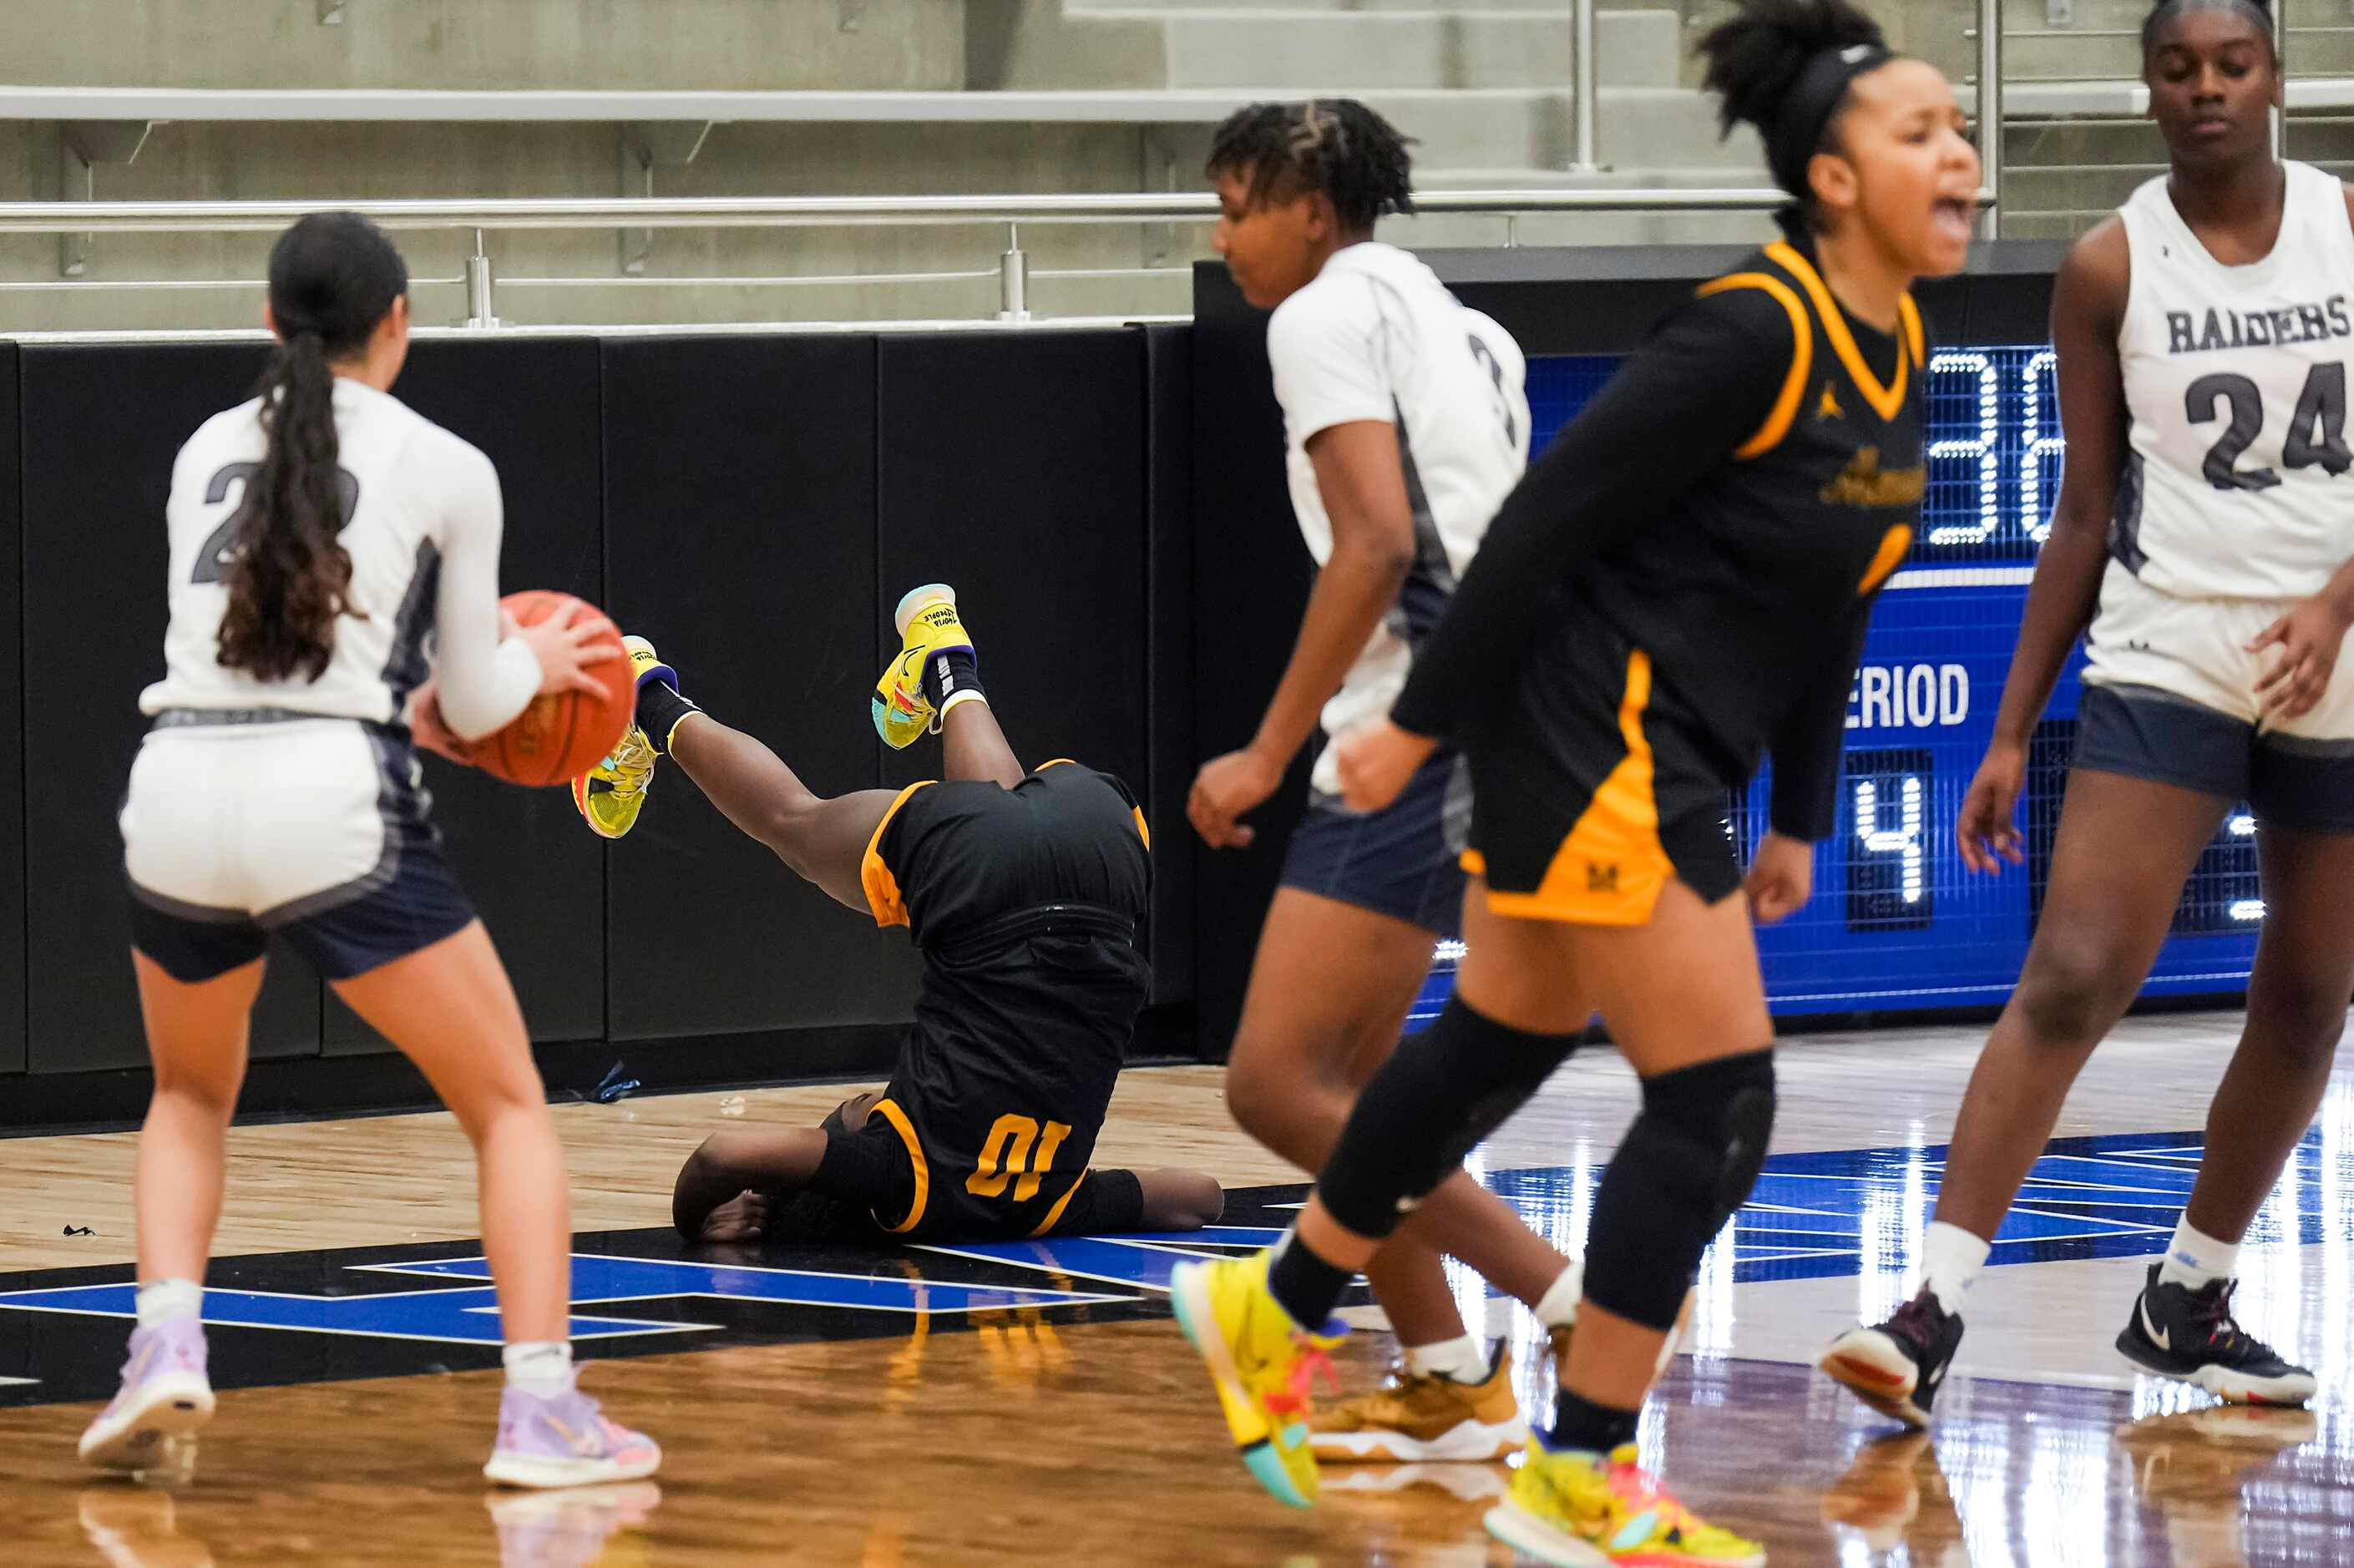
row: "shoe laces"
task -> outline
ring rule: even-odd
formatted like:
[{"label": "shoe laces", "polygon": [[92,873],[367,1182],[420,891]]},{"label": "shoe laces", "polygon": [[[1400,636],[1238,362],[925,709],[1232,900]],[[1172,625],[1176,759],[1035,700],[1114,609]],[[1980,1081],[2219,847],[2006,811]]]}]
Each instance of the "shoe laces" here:
[{"label": "shoe laces", "polygon": [[1932,1292],[1925,1287],[1893,1312],[1885,1327],[1919,1347],[1926,1347],[1935,1340],[1942,1327],[1942,1320],[1946,1315]]},{"label": "shoe laces", "polygon": [[650,783],[656,755],[640,729],[633,725],[614,747],[609,766],[613,777],[610,781],[612,793],[625,800],[642,792]]},{"label": "shoe laces", "polygon": [[1298,1352],[1280,1386],[1264,1396],[1268,1411],[1286,1415],[1307,1414],[1311,1404],[1311,1383],[1320,1373],[1329,1387],[1339,1388],[1338,1375],[1327,1352],[1302,1335],[1294,1339]]},{"label": "shoe laces", "polygon": [[1630,1516],[1649,1510],[1654,1516],[1656,1534],[1667,1540],[1693,1545],[1704,1541],[1723,1543],[1740,1540],[1731,1532],[1705,1521],[1691,1511],[1659,1479],[1640,1468],[1634,1446],[1628,1445],[1613,1451],[1605,1470],[1605,1480],[1611,1493]]},{"label": "shoe laces", "polygon": [[2268,1347],[2253,1339],[2237,1323],[2231,1305],[2239,1282],[2234,1278],[2213,1283],[2202,1289],[2190,1292],[2190,1319],[2193,1327],[2205,1330],[2208,1344],[2228,1350],[2243,1343],[2258,1351],[2270,1354]]}]

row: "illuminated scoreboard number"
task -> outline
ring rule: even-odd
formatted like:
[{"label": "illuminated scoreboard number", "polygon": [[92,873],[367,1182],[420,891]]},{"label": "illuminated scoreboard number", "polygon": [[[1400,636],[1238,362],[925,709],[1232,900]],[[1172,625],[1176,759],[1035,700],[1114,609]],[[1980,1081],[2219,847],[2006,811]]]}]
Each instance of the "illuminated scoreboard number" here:
[{"label": "illuminated scoreboard number", "polygon": [[1933,817],[1932,761],[1925,748],[1850,749],[1844,760],[1842,814],[1845,820],[1845,920],[1850,931],[1920,929],[1929,926],[1934,918],[1935,878],[1932,875]]},{"label": "illuminated scoreboard number", "polygon": [[1925,419],[1930,482],[1917,559],[2030,557],[2046,536],[2064,455],[2054,382],[2055,354],[2048,348],[1950,348],[1933,355],[1926,382]]},{"label": "illuminated scoreboard number", "polygon": [[[2255,824],[2244,803],[2232,805],[2212,842],[2205,848],[2186,885],[2169,927],[2171,936],[2205,936],[2249,933],[2257,928],[2264,911],[2258,872]],[[2031,743],[2025,795],[2020,810],[2028,849],[2031,918],[2040,921],[2076,726],[2073,719],[2049,719],[2040,725]]]}]

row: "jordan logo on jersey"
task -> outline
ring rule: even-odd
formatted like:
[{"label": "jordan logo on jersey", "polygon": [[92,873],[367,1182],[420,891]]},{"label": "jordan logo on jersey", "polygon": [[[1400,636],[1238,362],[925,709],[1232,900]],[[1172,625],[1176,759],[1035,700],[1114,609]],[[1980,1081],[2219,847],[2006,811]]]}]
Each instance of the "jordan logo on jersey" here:
[{"label": "jordan logo on jersey", "polygon": [[1882,471],[1877,446],[1860,447],[1841,473],[1819,492],[1820,499],[1829,503],[1869,507],[1907,506],[1916,504],[1925,492],[1925,466]]},{"label": "jordan logo on jersey", "polygon": [[1844,412],[1837,398],[1834,386],[1827,381],[1823,386],[1816,417],[1819,421],[1844,418]]},{"label": "jordan logo on jersey", "polygon": [[2199,353],[2246,347],[2265,347],[2354,335],[2354,316],[2349,316],[2346,294],[2337,294],[2323,302],[2248,312],[2209,309],[2201,321],[2190,312],[2167,312],[2169,354]]}]

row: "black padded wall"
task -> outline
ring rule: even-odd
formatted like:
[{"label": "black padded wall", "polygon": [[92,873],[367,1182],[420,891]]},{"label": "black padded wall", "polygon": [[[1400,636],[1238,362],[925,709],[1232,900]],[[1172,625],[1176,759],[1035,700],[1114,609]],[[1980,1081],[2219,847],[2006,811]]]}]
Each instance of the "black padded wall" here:
[{"label": "black padded wall", "polygon": [[[1203,760],[1241,747],[1251,739],[1295,641],[1313,573],[1286,490],[1281,414],[1274,397],[1265,344],[1267,315],[1246,306],[1223,269],[1196,268],[1197,319],[1193,331],[1192,428],[1194,616],[1205,633],[1195,640],[1191,688],[1197,756]],[[1228,1050],[1266,909],[1271,900],[1289,833],[1304,804],[1308,767],[1305,753],[1275,797],[1247,819],[1258,831],[1248,849],[1200,852],[1196,883],[1199,1048],[1207,1059],[1223,1059]]]},{"label": "black padded wall", "polygon": [[[501,566],[502,593],[541,588],[570,592],[599,604],[604,599],[599,349],[595,339],[419,340],[393,392],[405,403],[483,450],[498,469],[506,514]],[[457,873],[500,951],[535,1041],[595,1039],[604,1034],[604,859],[601,842],[586,829],[565,789],[524,789],[429,756],[425,762],[435,813]],[[387,1044],[329,993],[326,1003],[325,1049],[330,1054],[389,1049]]]},{"label": "black padded wall", "polygon": [[1185,816],[1186,798],[1197,762],[1193,693],[1195,627],[1192,446],[1192,332],[1189,326],[1164,323],[1145,329],[1147,365],[1147,588],[1150,776],[1148,817],[1153,833],[1155,881],[1152,910],[1153,1000],[1159,1005],[1191,1001],[1194,994],[1194,926],[1195,869],[1202,848]]},{"label": "black padded wall", "polygon": [[[22,734],[21,523],[19,360],[15,344],[0,344],[0,737],[17,739]],[[26,752],[17,745],[14,768],[4,782],[15,798],[0,810],[0,1073],[22,1072],[26,1065],[25,804],[32,779]]]},{"label": "black padded wall", "polygon": [[[892,637],[886,619],[906,589],[937,578],[953,584],[978,647],[981,678],[1007,737],[1026,767],[1066,757],[1119,775],[1141,795],[1147,787],[1143,337],[1137,331],[886,334],[878,341],[877,576],[871,602],[879,637]],[[900,783],[939,774],[937,743],[922,742],[885,760],[885,777]]]},{"label": "black padded wall", "polygon": [[[141,688],[161,675],[167,556],[164,507],[175,454],[201,421],[249,395],[264,360],[260,345],[28,346],[21,349],[24,711],[27,956],[27,1066],[39,1073],[142,1065],[146,1058],[130,961],[117,809],[145,722],[135,707]],[[321,1043],[321,990],[313,973],[290,952],[273,946],[269,977],[254,1015],[251,1047],[256,1057],[316,1054]]]},{"label": "black padded wall", "polygon": [[[647,635],[680,671],[684,689],[719,719],[768,743],[812,790],[832,796],[882,782],[867,695],[884,656],[875,598],[875,339],[860,335],[613,340],[603,344],[610,607],[627,630]],[[915,968],[907,938],[830,901],[721,817],[672,765],[664,764],[638,829],[609,851],[610,950],[609,1026],[615,1040],[898,1021],[910,1015]]]}]

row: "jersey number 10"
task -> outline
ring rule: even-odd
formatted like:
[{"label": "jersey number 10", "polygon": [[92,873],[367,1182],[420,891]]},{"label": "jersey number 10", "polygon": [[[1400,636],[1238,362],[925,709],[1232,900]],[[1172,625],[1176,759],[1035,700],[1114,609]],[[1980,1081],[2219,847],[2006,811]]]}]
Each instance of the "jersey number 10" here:
[{"label": "jersey number 10", "polygon": [[[1028,1117],[1010,1114],[997,1118],[981,1153],[976,1170],[965,1181],[967,1193],[982,1198],[1000,1198],[1013,1183],[1013,1202],[1024,1202],[1034,1197],[1060,1147],[1072,1129],[1068,1125],[1051,1120],[1045,1123],[1042,1138],[1039,1121]],[[1034,1145],[1035,1164],[1030,1162]]]},{"label": "jersey number 10", "polygon": [[[2221,417],[2221,406],[2228,402],[2231,419],[2222,436],[2207,453],[2202,466],[2205,478],[2217,490],[2262,490],[2281,484],[2281,476],[2271,468],[2240,469],[2235,465],[2262,431],[2264,418],[2259,387],[2242,375],[2221,373],[2204,376],[2191,384],[2186,394],[2186,416],[2193,426],[2213,422]],[[2309,374],[2293,416],[2283,450],[2283,462],[2289,469],[2320,466],[2335,478],[2354,468],[2354,451],[2349,451],[2344,435],[2347,414],[2346,368],[2342,363],[2316,365]]]}]

